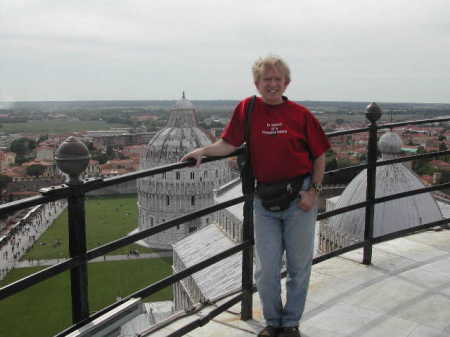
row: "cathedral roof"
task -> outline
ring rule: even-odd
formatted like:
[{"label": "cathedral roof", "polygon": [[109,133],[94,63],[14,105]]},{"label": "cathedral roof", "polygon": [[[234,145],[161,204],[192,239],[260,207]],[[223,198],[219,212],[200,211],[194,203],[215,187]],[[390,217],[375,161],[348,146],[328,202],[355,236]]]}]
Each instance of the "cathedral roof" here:
[{"label": "cathedral roof", "polygon": [[[215,190],[214,197],[214,202],[217,203],[224,202],[228,200],[242,196],[242,186],[240,177],[238,177],[217,189]],[[242,222],[244,217],[243,210],[243,204],[236,204],[227,208],[227,211],[233,215],[234,217]]]},{"label": "cathedral roof", "polygon": [[[442,213],[435,200],[429,192],[420,194],[375,205],[374,224],[374,237],[442,219]],[[394,164],[377,167],[376,174],[376,198],[416,189],[423,188],[423,184],[415,174],[403,164]],[[329,218],[329,223],[336,231],[351,235],[357,239],[362,239],[364,235],[365,217],[365,207]],[[367,170],[362,170],[350,183],[339,198],[336,208],[340,208],[366,200]],[[379,148],[382,154],[382,160],[394,157],[399,153],[402,143],[400,137],[391,131],[380,137]]]},{"label": "cathedral roof", "polygon": [[[174,255],[176,253],[186,268],[187,268],[236,245],[234,242],[215,225],[212,224],[173,244]],[[194,281],[205,298],[212,300],[220,295],[240,288],[241,284],[241,272],[242,252],[239,252],[204,269],[192,275]]]}]

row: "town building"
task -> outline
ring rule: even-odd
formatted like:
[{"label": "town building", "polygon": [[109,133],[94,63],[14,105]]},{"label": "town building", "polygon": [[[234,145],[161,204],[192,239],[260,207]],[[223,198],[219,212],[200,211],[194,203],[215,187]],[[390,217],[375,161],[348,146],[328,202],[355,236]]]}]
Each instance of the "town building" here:
[{"label": "town building", "polygon": [[147,144],[152,137],[154,136],[154,132],[148,132],[141,128],[134,129],[128,128],[115,128],[117,129],[105,130],[91,131],[87,131],[84,136],[85,140],[91,142],[95,148],[101,150],[106,151],[108,146],[117,147],[123,147],[132,145]]},{"label": "town building", "polygon": [[54,159],[54,157],[55,147],[47,145],[41,145],[36,148],[36,157],[35,159],[39,161],[53,161]]},{"label": "town building", "polygon": [[12,152],[4,151],[0,151],[0,170],[2,171],[7,168],[8,168],[13,165],[14,165],[15,161],[16,154]]}]

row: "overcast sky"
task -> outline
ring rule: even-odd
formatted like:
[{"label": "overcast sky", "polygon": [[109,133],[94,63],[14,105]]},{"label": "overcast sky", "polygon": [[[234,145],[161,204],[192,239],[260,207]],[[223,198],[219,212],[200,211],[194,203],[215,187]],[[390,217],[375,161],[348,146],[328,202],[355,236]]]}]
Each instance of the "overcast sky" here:
[{"label": "overcast sky", "polygon": [[184,89],[189,99],[239,99],[255,93],[250,68],[256,57],[272,54],[281,55],[291,67],[293,81],[286,92],[294,100],[335,100],[401,102],[435,102],[450,103],[450,0],[444,0],[244,0],[237,1],[195,0],[129,0],[125,1],[75,0],[0,0],[0,101],[45,100],[150,99],[178,99]]}]

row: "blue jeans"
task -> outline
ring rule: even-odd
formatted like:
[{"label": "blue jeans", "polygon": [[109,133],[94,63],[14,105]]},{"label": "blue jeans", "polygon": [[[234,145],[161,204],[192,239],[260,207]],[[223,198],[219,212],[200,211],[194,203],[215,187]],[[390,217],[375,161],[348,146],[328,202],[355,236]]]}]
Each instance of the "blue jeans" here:
[{"label": "blue jeans", "polygon": [[[290,327],[298,325],[304,309],[309,282],[314,245],[314,237],[317,209],[306,212],[297,207],[298,199],[294,200],[286,210],[279,212],[272,212],[264,209],[260,199],[255,196],[254,203],[254,224],[256,255],[256,263],[255,278],[263,309],[263,314],[267,324],[276,327]],[[282,266],[282,256],[286,251],[286,263],[288,275],[286,281],[287,300],[283,307],[281,296],[281,283],[280,274]],[[303,189],[309,188],[310,178],[304,180]]]}]

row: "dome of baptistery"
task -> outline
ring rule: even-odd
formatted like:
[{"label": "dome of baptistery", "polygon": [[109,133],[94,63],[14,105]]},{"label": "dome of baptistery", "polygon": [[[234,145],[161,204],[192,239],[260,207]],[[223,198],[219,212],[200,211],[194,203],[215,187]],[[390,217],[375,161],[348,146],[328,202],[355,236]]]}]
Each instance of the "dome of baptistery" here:
[{"label": "dome of baptistery", "polygon": [[[231,179],[231,173],[226,161],[218,161],[203,164],[199,167],[190,167],[140,179],[137,184],[138,196],[139,226],[140,230],[148,229],[168,220],[213,204],[213,190]],[[149,142],[141,157],[140,168],[145,169],[175,163],[185,154],[199,147],[211,144],[211,139],[206,132],[199,128],[196,117],[195,107],[185,96],[184,91],[182,98],[176,102],[175,106],[171,109],[167,124],[164,128],[157,132]],[[154,248],[171,249],[171,245],[196,230],[203,227],[212,222],[213,215],[206,216],[156,234],[146,239],[147,244]]]},{"label": "dome of baptistery", "polygon": [[195,109],[193,103],[188,100],[185,97],[184,91],[181,99],[176,102],[175,107],[176,110],[190,110]]},{"label": "dome of baptistery", "polygon": [[[412,196],[376,204],[374,215],[374,238],[379,236],[442,219],[442,213],[433,196],[428,192]],[[332,217],[320,224],[319,238],[319,251],[326,252],[363,240],[365,224],[365,207]],[[377,167],[375,193],[377,198],[425,187],[419,179],[411,170],[401,163]],[[333,209],[349,206],[366,200],[367,170],[362,170],[350,183],[342,193]],[[391,132],[387,132],[379,140],[378,147],[382,155],[381,160],[393,159],[401,154],[402,140],[398,134]]]}]

